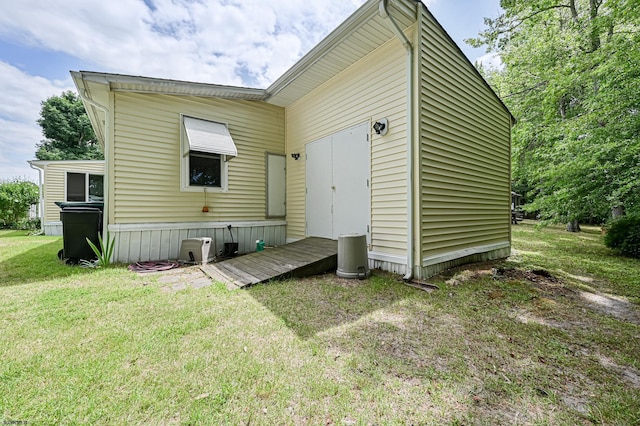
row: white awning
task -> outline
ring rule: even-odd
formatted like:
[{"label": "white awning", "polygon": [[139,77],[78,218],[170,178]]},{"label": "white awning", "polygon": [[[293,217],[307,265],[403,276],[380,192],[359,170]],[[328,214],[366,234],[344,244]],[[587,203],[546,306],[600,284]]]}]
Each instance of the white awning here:
[{"label": "white awning", "polygon": [[226,155],[228,157],[233,157],[237,156],[237,149],[226,125],[222,123],[199,119],[186,116],[182,116],[190,150],[194,151],[218,154]]}]

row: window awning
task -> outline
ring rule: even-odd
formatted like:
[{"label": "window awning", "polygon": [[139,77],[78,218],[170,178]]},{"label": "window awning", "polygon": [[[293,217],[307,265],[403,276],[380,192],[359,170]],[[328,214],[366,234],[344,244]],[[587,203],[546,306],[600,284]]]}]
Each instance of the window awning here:
[{"label": "window awning", "polygon": [[233,157],[237,156],[237,149],[233,140],[225,124],[195,118],[186,116],[182,116],[190,150],[194,151],[218,154],[226,155],[228,157]]}]

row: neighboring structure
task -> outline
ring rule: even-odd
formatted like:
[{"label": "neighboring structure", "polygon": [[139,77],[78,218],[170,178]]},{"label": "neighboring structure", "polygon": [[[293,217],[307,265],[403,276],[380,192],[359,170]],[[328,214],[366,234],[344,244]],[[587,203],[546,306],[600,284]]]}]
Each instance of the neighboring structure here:
[{"label": "neighboring structure", "polygon": [[71,201],[82,202],[99,202],[104,200],[103,185],[105,161],[99,160],[85,160],[51,161],[32,160],[28,162],[32,168],[39,170],[40,176],[40,206],[39,210],[42,227],[45,235],[62,236],[62,224],[60,220],[60,208],[54,203]]},{"label": "neighboring structure", "polygon": [[423,278],[460,263],[506,257],[510,252],[510,130],[514,118],[423,4],[414,0],[370,0],[266,90],[91,72],[71,72],[106,156],[105,227],[117,238],[115,260],[124,262],[176,258],[183,237],[213,236],[217,253],[230,238],[229,224],[242,252],[253,251],[258,238],[270,246],[313,236],[337,239],[340,234],[358,232],[368,236],[370,267]]}]

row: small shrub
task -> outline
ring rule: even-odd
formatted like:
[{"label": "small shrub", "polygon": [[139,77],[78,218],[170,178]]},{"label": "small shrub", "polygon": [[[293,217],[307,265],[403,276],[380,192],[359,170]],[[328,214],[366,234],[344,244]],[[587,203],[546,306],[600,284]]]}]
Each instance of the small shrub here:
[{"label": "small shrub", "polygon": [[621,217],[610,222],[607,227],[607,231],[604,240],[605,245],[625,256],[637,258],[640,258],[640,215],[631,215]]},{"label": "small shrub", "polygon": [[24,218],[20,220],[19,220],[16,226],[18,228],[17,229],[34,231],[39,230],[41,226],[41,222],[39,218]]}]

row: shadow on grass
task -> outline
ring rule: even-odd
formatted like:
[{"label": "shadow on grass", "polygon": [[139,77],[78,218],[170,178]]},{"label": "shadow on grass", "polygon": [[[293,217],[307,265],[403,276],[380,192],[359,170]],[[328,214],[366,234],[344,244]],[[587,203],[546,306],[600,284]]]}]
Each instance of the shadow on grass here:
[{"label": "shadow on grass", "polygon": [[[78,275],[84,275],[94,272],[90,269],[83,268],[76,266],[68,266],[58,259],[57,254],[62,247],[62,243],[61,239],[46,243],[47,239],[43,244],[16,254],[0,262],[0,287],[5,287],[26,284],[53,279]],[[36,239],[39,237],[27,237]],[[0,237],[5,238],[6,234]]]},{"label": "shadow on grass", "polygon": [[28,235],[31,233],[35,231],[21,230],[0,230],[0,238],[22,237],[30,236]]},{"label": "shadow on grass", "polygon": [[350,280],[338,278],[332,274],[294,280],[283,281],[252,287],[247,290],[254,298],[276,315],[301,338],[305,339],[332,328],[355,322],[364,316],[398,302],[408,295],[412,290],[400,285],[389,284],[388,277],[374,276],[367,280]]}]

